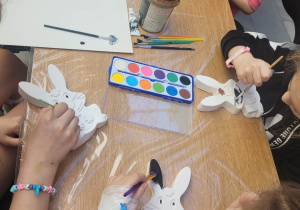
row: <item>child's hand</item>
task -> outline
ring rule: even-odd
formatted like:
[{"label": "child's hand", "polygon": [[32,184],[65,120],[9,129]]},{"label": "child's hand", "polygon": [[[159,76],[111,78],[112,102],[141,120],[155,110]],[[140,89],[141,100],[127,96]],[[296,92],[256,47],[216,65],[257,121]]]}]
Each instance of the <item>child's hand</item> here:
[{"label": "child's hand", "polygon": [[[124,204],[126,205],[128,210],[135,210],[137,205],[137,202],[144,193],[147,188],[148,188],[146,176],[140,173],[135,173],[126,176],[122,175],[118,176],[113,176],[109,178],[108,185],[104,190],[101,199],[98,209],[99,210],[119,210],[121,206],[120,207],[120,203]],[[139,182],[143,182],[143,184],[137,189],[132,193],[126,197],[123,196],[124,193],[128,191],[131,187],[139,183]]]},{"label": "child's hand", "polygon": [[67,104],[63,103],[60,103],[53,108],[49,107],[41,110],[38,117],[29,139],[25,157],[34,161],[44,161],[45,164],[58,165],[64,158],[74,146],[77,142],[80,133],[79,120],[75,115],[74,110],[68,108]]},{"label": "child's hand", "polygon": [[2,116],[4,117],[0,117],[0,143],[7,146],[18,146],[19,141],[19,137],[18,136],[20,131],[21,117],[22,116]]},{"label": "child's hand", "polygon": [[269,80],[272,75],[272,73],[270,69],[269,68],[269,64],[264,61],[263,60],[254,58],[251,53],[246,52],[246,53],[241,54],[234,59],[232,63],[234,64],[238,78],[241,82],[243,85],[253,84],[256,86],[261,86],[263,82],[265,82]]},{"label": "child's hand", "polygon": [[123,175],[117,176],[113,176],[109,178],[108,185],[107,187],[115,185],[126,186],[131,186],[131,187],[139,183],[139,182],[143,182],[143,184],[136,190],[132,193],[132,199],[139,200],[140,198],[144,193],[148,186],[147,181],[147,179],[145,175],[141,173],[133,173],[133,174],[125,176]]}]

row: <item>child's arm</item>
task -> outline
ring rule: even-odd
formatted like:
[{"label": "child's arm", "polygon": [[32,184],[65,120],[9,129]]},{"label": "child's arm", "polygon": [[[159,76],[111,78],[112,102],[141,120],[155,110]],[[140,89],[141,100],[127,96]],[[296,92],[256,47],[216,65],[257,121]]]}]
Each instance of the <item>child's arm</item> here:
[{"label": "child's arm", "polygon": [[253,13],[254,12],[253,10],[248,3],[248,0],[230,0],[231,4],[232,4],[240,10],[245,14],[249,15]]},{"label": "child's arm", "polygon": [[253,12],[257,10],[257,9],[260,5],[262,1],[263,0],[230,0],[230,2],[244,13],[248,15],[252,14]]},{"label": "child's arm", "polygon": [[[77,142],[80,131],[78,124],[79,121],[75,114],[74,110],[68,108],[68,107],[65,103],[61,103],[52,108],[51,107],[42,109],[28,141],[25,153],[24,161],[22,162],[18,178],[16,184],[27,184],[52,186],[59,164],[65,157]],[[50,194],[46,192],[39,191],[38,197],[35,195],[34,190],[28,190],[24,189],[15,192],[13,199],[12,204],[10,209],[39,210],[48,209]]]},{"label": "child's arm", "polygon": [[[127,206],[127,210],[135,210],[137,206],[137,202],[144,193],[148,186],[147,184],[147,180],[146,176],[140,173],[133,173],[133,174],[125,176],[123,175],[110,177],[108,182],[108,186],[104,189],[99,206],[98,205],[98,210],[120,210],[121,208],[121,203]],[[133,186],[139,183],[139,182],[143,182],[143,184],[137,189],[126,197],[123,196],[124,192],[125,193]]]},{"label": "child's arm", "polygon": [[[250,48],[250,52],[245,52],[237,56],[232,62],[235,67],[239,80],[244,84],[256,84],[254,85],[259,86],[264,82],[268,80],[271,76],[271,71],[268,65],[272,63],[282,55],[286,55],[290,50],[286,48],[276,47],[272,46],[268,39],[267,39],[261,34],[251,33],[251,34],[236,30],[232,30],[227,33],[222,39],[221,44],[222,51],[225,59],[226,60],[239,49],[245,46]],[[275,70],[283,71],[280,66],[281,65],[276,65],[274,69]]]}]

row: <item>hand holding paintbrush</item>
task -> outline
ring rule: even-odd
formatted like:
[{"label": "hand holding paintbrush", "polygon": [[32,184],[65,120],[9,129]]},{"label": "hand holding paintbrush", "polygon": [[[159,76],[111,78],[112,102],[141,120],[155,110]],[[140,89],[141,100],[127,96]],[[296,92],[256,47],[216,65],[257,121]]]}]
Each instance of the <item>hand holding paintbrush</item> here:
[{"label": "hand holding paintbrush", "polygon": [[108,185],[103,191],[100,203],[97,209],[121,209],[125,205],[130,209],[135,209],[138,201],[148,187],[147,181],[154,178],[157,174],[153,172],[149,172],[151,173],[146,177],[143,173],[135,173],[128,175],[113,176],[109,178]]},{"label": "hand holding paintbrush", "polygon": [[[238,95],[240,96],[236,97],[236,100],[241,97],[244,93],[248,91],[254,84],[252,84],[248,86],[245,90],[241,92],[242,93]],[[283,57],[284,56],[280,56],[275,62],[270,65],[269,69],[272,69]]]},{"label": "hand holding paintbrush", "polygon": [[[133,186],[133,187],[123,194],[124,197],[126,197],[140,187],[143,183],[144,182],[139,182],[139,183]],[[150,180],[154,178],[155,176],[156,178],[156,173],[151,171],[149,175],[146,177],[148,181],[149,180]]]}]

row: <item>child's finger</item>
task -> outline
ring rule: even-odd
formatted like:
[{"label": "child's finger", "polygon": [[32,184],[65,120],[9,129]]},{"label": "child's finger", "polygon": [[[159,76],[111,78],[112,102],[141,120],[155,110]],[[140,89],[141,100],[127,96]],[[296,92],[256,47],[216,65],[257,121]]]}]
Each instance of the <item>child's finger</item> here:
[{"label": "child's finger", "polygon": [[238,74],[238,78],[241,83],[245,85],[249,84],[247,80],[246,76],[243,75],[239,76]]},{"label": "child's finger", "polygon": [[6,136],[8,135],[4,136],[3,143],[4,144],[7,146],[18,146],[19,142],[19,138],[14,138],[10,136]]},{"label": "child's finger", "polygon": [[74,116],[69,124],[69,126],[72,130],[76,131],[77,128],[79,123],[79,118],[75,116],[75,118]]},{"label": "child's finger", "polygon": [[139,183],[140,182],[147,182],[147,178],[144,174],[140,173],[134,173],[128,176],[128,180],[126,176],[127,181],[126,179],[126,183],[123,183],[126,185],[133,186]]},{"label": "child's finger", "polygon": [[261,86],[262,84],[262,80],[261,76],[260,71],[254,71],[253,74],[253,79],[254,81],[252,82],[255,82],[250,84],[255,84],[255,86]]},{"label": "child's finger", "polygon": [[272,70],[268,68],[267,64],[266,66],[262,67],[260,70],[262,81],[265,82],[269,80],[272,75]]},{"label": "child's finger", "polygon": [[65,103],[60,103],[56,105],[54,109],[53,107],[53,113],[54,117],[58,118],[62,116],[68,109],[68,105]]},{"label": "child's finger", "polygon": [[251,70],[246,71],[245,76],[246,74],[247,84],[254,84],[253,74],[255,71],[255,69]]},{"label": "child's finger", "polygon": [[115,179],[116,181],[117,176],[113,176],[109,177],[108,181],[108,185],[110,185]]},{"label": "child's finger", "polygon": [[73,119],[75,115],[75,111],[74,110],[69,108],[68,110],[67,108],[67,111],[61,115],[60,120],[61,120],[67,124],[65,125],[69,125]]},{"label": "child's finger", "polygon": [[133,199],[137,200],[141,199],[140,198],[145,192],[148,187],[147,181],[146,183],[143,183],[134,193],[132,197]]},{"label": "child's finger", "polygon": [[74,140],[72,147],[73,148],[77,143],[80,133],[80,128],[77,124],[77,127],[75,131],[75,133],[73,137],[73,142]]}]

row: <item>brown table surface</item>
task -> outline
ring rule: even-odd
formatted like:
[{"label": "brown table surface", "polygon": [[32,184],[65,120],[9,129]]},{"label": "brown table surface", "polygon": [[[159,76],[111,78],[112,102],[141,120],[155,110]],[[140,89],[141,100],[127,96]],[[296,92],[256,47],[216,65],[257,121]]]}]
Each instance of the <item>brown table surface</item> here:
[{"label": "brown table surface", "polygon": [[[220,46],[220,40],[229,30],[235,28],[230,8],[227,0],[191,0],[181,2],[179,6],[174,10],[162,34],[182,35],[202,37],[205,41],[186,46],[197,48],[195,51],[183,51],[134,49],[134,54],[128,54],[81,51],[35,48],[33,58],[31,81],[49,90],[50,83],[47,77],[47,66],[54,63],[62,72],[66,79],[68,88],[72,91],[86,93],[86,105],[96,103],[106,114],[111,113],[115,116],[108,119],[108,123],[103,127],[97,130],[94,136],[85,144],[69,154],[61,164],[54,184],[58,191],[51,199],[51,209],[97,209],[102,192],[110,175],[127,174],[133,172],[146,172],[147,162],[153,158],[158,160],[162,169],[164,177],[164,185],[170,187],[178,172],[185,166],[189,166],[192,171],[191,182],[181,201],[185,209],[224,209],[244,191],[251,191],[258,192],[272,188],[279,183],[277,174],[261,119],[247,119],[240,113],[235,116],[223,108],[217,111],[204,113],[195,109],[201,100],[210,94],[195,88],[195,100],[190,106],[181,106],[188,110],[187,115],[192,123],[190,135],[185,135],[129,122],[117,118],[119,113],[134,115],[127,106],[132,97],[143,97],[137,102],[141,108],[150,100],[164,101],[159,98],[108,86],[108,70],[113,56],[118,56],[195,76],[199,74],[205,75],[224,83],[230,78],[234,78],[234,70],[226,70]],[[39,109],[27,103],[24,114],[26,118],[24,129],[24,148],[26,151],[26,143]],[[127,1],[129,7],[133,7],[137,16],[141,0]],[[150,189],[140,200],[139,207],[147,203],[151,196]],[[148,110],[154,113],[160,112],[159,107],[155,110]],[[143,119],[149,122],[153,119]]]}]

